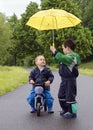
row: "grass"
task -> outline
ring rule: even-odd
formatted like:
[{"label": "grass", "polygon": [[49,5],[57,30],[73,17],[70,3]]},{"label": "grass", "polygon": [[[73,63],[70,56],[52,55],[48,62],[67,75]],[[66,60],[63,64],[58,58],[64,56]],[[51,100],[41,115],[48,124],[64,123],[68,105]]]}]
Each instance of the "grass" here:
[{"label": "grass", "polygon": [[28,72],[22,68],[20,67],[11,67],[3,66],[5,67],[0,66],[0,95],[2,95],[6,93],[15,89],[15,88],[20,86],[28,81]]},{"label": "grass", "polygon": [[85,69],[89,69],[93,70],[93,61],[89,61],[91,62],[82,63],[80,66],[80,68]]},{"label": "grass", "polygon": [[85,75],[92,76],[93,76],[93,70],[89,69],[81,69],[80,67],[79,71],[80,73]]},{"label": "grass", "polygon": [[84,74],[89,76],[93,76],[93,61],[89,61],[91,62],[83,63],[81,64],[79,68],[79,72],[82,74]]}]

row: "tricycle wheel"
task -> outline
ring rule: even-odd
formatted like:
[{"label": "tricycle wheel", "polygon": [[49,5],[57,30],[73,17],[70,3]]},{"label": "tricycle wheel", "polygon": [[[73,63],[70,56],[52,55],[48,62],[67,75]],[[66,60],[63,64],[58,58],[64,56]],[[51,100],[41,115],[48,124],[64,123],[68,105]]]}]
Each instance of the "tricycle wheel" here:
[{"label": "tricycle wheel", "polygon": [[40,116],[40,103],[37,103],[37,116]]}]

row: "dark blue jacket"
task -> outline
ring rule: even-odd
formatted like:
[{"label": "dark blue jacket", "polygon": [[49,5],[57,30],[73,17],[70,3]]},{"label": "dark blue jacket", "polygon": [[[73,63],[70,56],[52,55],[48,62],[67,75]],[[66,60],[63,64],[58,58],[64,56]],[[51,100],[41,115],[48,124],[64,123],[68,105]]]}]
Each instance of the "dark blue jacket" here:
[{"label": "dark blue jacket", "polygon": [[76,65],[73,67],[72,72],[70,71],[68,67],[64,64],[60,64],[59,71],[59,75],[60,73],[61,78],[77,78],[79,74],[78,70],[78,66]]},{"label": "dark blue jacket", "polygon": [[[41,72],[38,67],[37,67],[31,71],[29,78],[29,82],[31,80],[35,80],[33,81],[37,84],[44,84],[44,81],[45,83],[48,79],[50,82],[51,83],[52,83],[54,78],[54,75],[53,75],[51,70],[47,67],[45,66],[43,70]],[[49,85],[49,87],[50,87],[50,86]]]}]

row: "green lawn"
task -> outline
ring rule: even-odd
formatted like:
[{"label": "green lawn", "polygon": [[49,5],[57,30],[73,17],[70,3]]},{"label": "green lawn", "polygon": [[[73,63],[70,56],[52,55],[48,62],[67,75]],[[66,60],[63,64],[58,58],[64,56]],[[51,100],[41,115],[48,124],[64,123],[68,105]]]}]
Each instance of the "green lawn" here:
[{"label": "green lawn", "polygon": [[85,69],[89,69],[93,70],[93,61],[89,61],[91,62],[83,63],[80,65],[80,68]]},{"label": "green lawn", "polygon": [[82,74],[89,75],[89,76],[93,76],[93,61],[89,61],[91,62],[83,63],[81,64],[79,68],[79,72]]},{"label": "green lawn", "polygon": [[23,84],[27,82],[28,80],[28,75],[29,73],[27,71],[20,67],[11,67],[3,66],[5,67],[0,66],[0,95],[2,95],[8,92],[13,90],[17,87],[18,87]]}]

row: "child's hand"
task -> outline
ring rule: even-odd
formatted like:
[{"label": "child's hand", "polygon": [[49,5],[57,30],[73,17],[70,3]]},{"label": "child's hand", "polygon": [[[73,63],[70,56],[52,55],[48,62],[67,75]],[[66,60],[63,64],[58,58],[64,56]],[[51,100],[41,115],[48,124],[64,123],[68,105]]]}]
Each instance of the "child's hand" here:
[{"label": "child's hand", "polygon": [[51,86],[50,85],[50,81],[49,80],[44,83],[45,87]]},{"label": "child's hand", "polygon": [[31,79],[29,83],[33,85],[36,83],[32,80]]},{"label": "child's hand", "polygon": [[50,51],[51,49],[52,53],[55,53],[56,49],[54,46],[50,46]]}]

